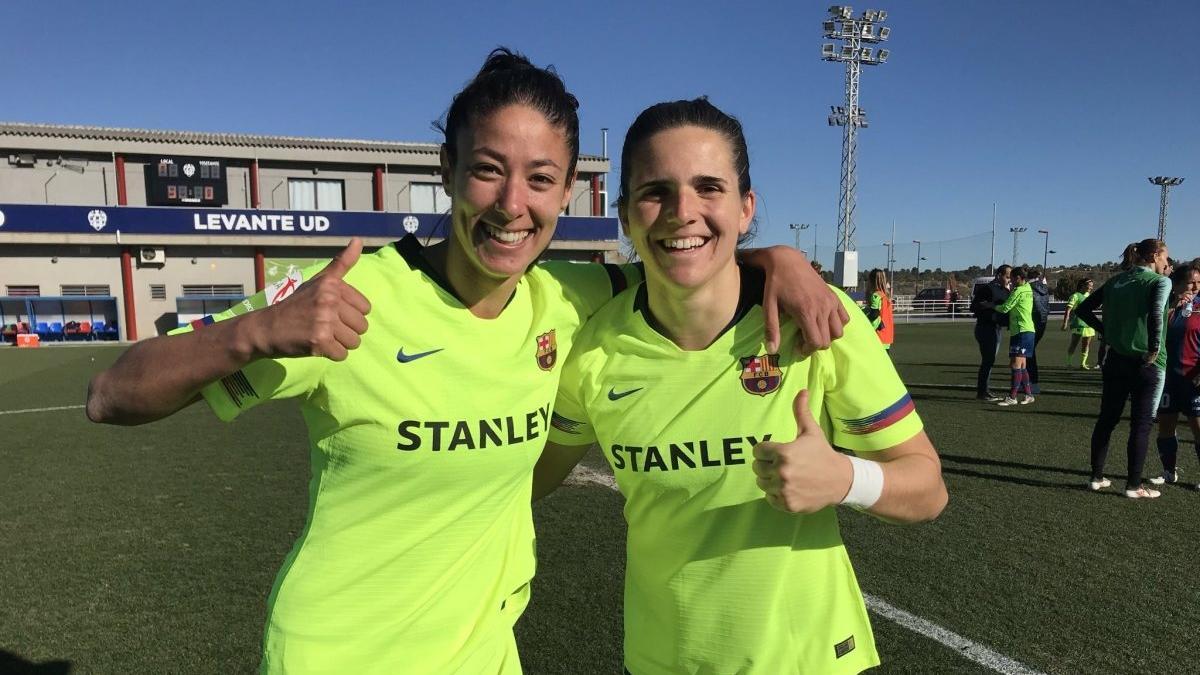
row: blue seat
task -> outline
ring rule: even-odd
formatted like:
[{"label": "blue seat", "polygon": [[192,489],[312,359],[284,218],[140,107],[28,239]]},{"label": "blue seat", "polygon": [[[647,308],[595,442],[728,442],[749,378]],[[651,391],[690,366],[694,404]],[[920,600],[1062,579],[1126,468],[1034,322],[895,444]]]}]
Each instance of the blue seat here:
[{"label": "blue seat", "polygon": [[51,331],[48,323],[44,322],[36,322],[34,328],[34,333],[38,335],[42,341],[49,340],[51,335]]},{"label": "blue seat", "polygon": [[63,324],[60,322],[51,322],[50,327],[51,339],[59,340],[63,340]]}]

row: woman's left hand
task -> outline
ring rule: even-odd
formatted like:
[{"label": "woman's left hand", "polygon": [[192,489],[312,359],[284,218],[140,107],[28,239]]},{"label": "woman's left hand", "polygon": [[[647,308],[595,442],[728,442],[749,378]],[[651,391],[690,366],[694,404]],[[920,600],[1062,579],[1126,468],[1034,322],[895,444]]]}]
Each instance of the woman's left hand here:
[{"label": "woman's left hand", "polygon": [[766,441],[758,444],[752,449],[755,460],[752,465],[758,487],[764,492],[766,500],[775,508],[790,513],[813,513],[831,505],[839,504],[849,491],[853,478],[853,470],[849,458],[833,449],[810,410],[808,390],[801,390],[794,399],[794,412],[797,424],[797,435],[794,440],[784,443]]}]

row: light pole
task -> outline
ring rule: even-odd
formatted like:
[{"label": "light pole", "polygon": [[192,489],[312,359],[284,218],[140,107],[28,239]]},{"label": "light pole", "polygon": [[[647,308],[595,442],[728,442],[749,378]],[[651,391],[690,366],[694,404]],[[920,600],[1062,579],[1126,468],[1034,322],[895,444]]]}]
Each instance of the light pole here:
[{"label": "light pole", "polygon": [[798,250],[802,250],[800,241],[801,239],[801,232],[810,228],[810,227],[814,229],[814,246],[811,261],[815,262],[817,260],[816,249],[816,225],[809,223],[794,223],[789,224],[789,228],[795,232],[795,248]]},{"label": "light pole", "polygon": [[832,6],[822,25],[824,38],[841,42],[822,43],[822,60],[845,63],[845,97],[843,106],[831,106],[831,114],[828,118],[829,126],[843,126],[837,240],[835,254],[835,283],[848,287],[857,286],[857,255],[854,238],[855,232],[857,138],[857,129],[868,127],[865,110],[858,106],[861,70],[863,65],[878,65],[887,61],[891,51],[887,49],[874,50],[869,46],[888,40],[891,29],[880,24],[887,19],[887,11],[866,10],[858,18],[852,17],[853,9],[849,6]]},{"label": "light pole", "polygon": [[914,294],[919,293],[920,262],[924,259],[921,255],[921,246],[922,242],[918,240],[912,240],[917,246],[916,268],[915,268]]},{"label": "light pole", "polygon": [[1160,186],[1161,190],[1160,197],[1160,208],[1159,215],[1157,239],[1161,241],[1165,241],[1165,228],[1169,189],[1182,183],[1185,178],[1177,177],[1170,177],[1159,176],[1147,178],[1152,184]]},{"label": "light pole", "polygon": [[894,287],[894,280],[893,265],[895,261],[894,254],[894,241],[886,241],[882,243],[887,249],[886,271],[888,278],[888,283]]},{"label": "light pole", "polygon": [[1043,272],[1047,267],[1049,250],[1048,246],[1049,234],[1050,234],[1049,230],[1040,229],[1036,231],[1044,235],[1045,235],[1044,247]]},{"label": "light pole", "polygon": [[1017,264],[1019,234],[1028,230],[1028,227],[1011,227],[1009,231],[1013,233],[1013,247],[1012,264],[1015,268]]}]

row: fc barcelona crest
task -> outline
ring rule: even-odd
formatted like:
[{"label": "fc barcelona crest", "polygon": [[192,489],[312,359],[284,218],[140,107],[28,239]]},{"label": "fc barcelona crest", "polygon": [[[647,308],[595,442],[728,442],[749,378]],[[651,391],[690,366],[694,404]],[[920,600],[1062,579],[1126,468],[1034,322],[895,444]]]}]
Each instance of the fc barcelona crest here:
[{"label": "fc barcelona crest", "polygon": [[779,357],[776,353],[739,358],[742,368],[740,378],[743,387],[748,393],[763,396],[772,393],[780,387],[782,373],[779,367]]},{"label": "fc barcelona crest", "polygon": [[537,336],[536,340],[537,350],[536,357],[538,365],[542,370],[549,371],[553,369],[557,359],[557,347],[556,343],[555,330],[552,329],[548,332]]}]

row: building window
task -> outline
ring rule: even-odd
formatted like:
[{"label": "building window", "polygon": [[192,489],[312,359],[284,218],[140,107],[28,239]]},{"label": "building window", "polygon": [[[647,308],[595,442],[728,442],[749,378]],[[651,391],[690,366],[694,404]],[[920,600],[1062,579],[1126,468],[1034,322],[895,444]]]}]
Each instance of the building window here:
[{"label": "building window", "polygon": [[110,287],[106,284],[102,285],[98,284],[64,284],[60,286],[60,296],[110,296]]},{"label": "building window", "polygon": [[40,296],[40,286],[36,285],[6,285],[6,295],[11,296]]},{"label": "building window", "polygon": [[182,296],[187,297],[229,296],[244,297],[245,295],[243,285],[239,284],[194,284],[188,285],[186,284],[182,286]]},{"label": "building window", "polygon": [[450,199],[440,183],[421,183],[415,182],[410,184],[410,211],[414,213],[444,213],[450,210]]},{"label": "building window", "polygon": [[293,210],[312,210],[335,211],[344,210],[344,186],[342,180],[321,180],[288,178],[289,192],[289,208]]},{"label": "building window", "polygon": [[166,288],[165,284],[150,284],[150,293],[151,299],[158,300],[166,300]]}]

